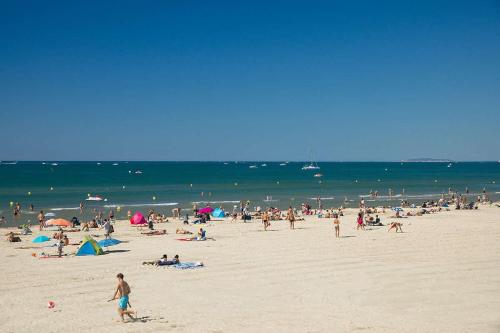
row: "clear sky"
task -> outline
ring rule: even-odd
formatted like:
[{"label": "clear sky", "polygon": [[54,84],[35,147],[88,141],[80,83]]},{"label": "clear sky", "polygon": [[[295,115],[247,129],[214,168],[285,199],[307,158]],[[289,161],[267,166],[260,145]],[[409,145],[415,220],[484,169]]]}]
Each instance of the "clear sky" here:
[{"label": "clear sky", "polygon": [[1,1],[0,9],[0,160],[308,160],[312,153],[316,160],[397,160],[415,157],[450,158],[460,160],[499,160],[500,154],[500,1],[189,1]]}]

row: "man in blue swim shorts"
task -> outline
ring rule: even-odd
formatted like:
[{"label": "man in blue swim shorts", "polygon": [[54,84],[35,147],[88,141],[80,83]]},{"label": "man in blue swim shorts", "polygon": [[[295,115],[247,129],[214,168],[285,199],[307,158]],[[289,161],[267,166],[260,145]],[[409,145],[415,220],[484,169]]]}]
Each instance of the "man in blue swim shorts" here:
[{"label": "man in blue swim shorts", "polygon": [[131,291],[129,286],[127,282],[123,280],[124,276],[121,272],[117,276],[118,281],[118,285],[113,297],[112,300],[119,298],[118,305],[118,312],[122,321],[125,322],[124,315],[127,315],[130,319],[135,320],[135,319],[132,315],[135,311],[127,310],[128,306],[131,306],[129,302],[129,295]]}]

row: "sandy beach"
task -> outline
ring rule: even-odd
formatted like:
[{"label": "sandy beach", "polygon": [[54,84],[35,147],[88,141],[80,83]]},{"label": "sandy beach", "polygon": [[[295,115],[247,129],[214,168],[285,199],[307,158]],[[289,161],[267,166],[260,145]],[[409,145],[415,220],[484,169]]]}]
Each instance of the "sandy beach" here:
[{"label": "sandy beach", "polygon": [[[477,211],[451,211],[402,219],[404,233],[387,232],[387,227],[370,227],[365,231],[355,231],[355,210],[348,210],[341,220],[341,238],[335,240],[331,219],[308,218],[296,224],[296,230],[289,230],[287,221],[273,221],[269,231],[264,233],[260,219],[248,222],[213,221],[206,225],[207,232],[216,241],[194,242],[178,242],[175,230],[183,224],[177,220],[154,226],[169,233],[163,236],[144,236],[127,221],[117,221],[114,237],[125,242],[109,249],[105,255],[42,260],[31,255],[45,251],[54,254],[56,248],[44,248],[30,242],[39,232],[34,230],[34,236],[22,236],[22,243],[0,242],[1,262],[0,331],[5,332],[162,332],[360,332],[499,332],[500,323],[500,207],[483,205]],[[132,289],[130,301],[141,320],[124,324],[117,321],[116,302],[106,302],[112,297],[119,271],[124,274]],[[181,261],[202,261],[206,267],[190,270],[141,265],[143,261],[158,259],[164,254],[180,254]],[[69,233],[70,242],[80,241],[86,232]],[[103,230],[93,229],[89,234],[100,235],[96,240],[103,239]],[[64,252],[74,252],[77,246],[68,246]],[[194,232],[199,226],[191,225],[185,228]],[[56,303],[53,309],[46,307],[49,301]],[[382,221],[385,225],[391,218],[383,217]]]}]

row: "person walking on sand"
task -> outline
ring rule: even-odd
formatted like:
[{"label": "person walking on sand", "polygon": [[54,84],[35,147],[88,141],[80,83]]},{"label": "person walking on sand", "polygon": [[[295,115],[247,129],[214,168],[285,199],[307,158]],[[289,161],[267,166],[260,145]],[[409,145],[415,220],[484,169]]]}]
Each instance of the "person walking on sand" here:
[{"label": "person walking on sand", "polygon": [[289,221],[290,225],[290,229],[294,230],[294,224],[295,218],[293,210],[291,206],[290,205],[287,214],[287,220]]},{"label": "person walking on sand", "polygon": [[45,215],[44,214],[42,209],[38,215],[39,226],[39,230],[42,231],[44,226],[45,219]]},{"label": "person walking on sand", "polygon": [[339,232],[340,221],[337,214],[336,215],[335,213],[333,222],[335,230],[335,237],[338,238],[340,237],[340,230]]},{"label": "person walking on sand", "polygon": [[264,231],[267,231],[268,226],[270,225],[269,220],[269,215],[267,210],[265,210],[262,216],[262,219],[264,227]]},{"label": "person walking on sand", "polygon": [[131,307],[129,300],[129,295],[131,291],[129,285],[124,279],[124,275],[121,273],[117,274],[118,283],[117,288],[111,300],[119,299],[118,304],[118,312],[122,322],[125,322],[124,315],[127,315],[130,319],[135,320],[135,318],[131,315],[136,313],[135,312],[127,309],[129,305]]},{"label": "person walking on sand", "polygon": [[360,230],[359,229],[365,230],[363,218],[362,212],[358,213],[357,221],[357,225],[356,230]]}]

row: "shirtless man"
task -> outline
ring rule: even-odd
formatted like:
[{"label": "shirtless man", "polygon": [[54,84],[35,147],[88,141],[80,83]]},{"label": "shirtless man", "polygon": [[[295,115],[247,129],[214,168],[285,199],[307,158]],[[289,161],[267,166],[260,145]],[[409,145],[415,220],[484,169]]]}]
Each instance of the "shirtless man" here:
[{"label": "shirtless man", "polygon": [[340,221],[337,214],[336,215],[335,213],[333,222],[335,230],[335,237],[338,238],[340,237],[340,230],[339,232]]},{"label": "shirtless man", "polygon": [[39,214],[38,213],[39,229],[41,232],[43,229],[45,220],[45,216],[42,210],[41,210]]},{"label": "shirtless man", "polygon": [[269,215],[267,210],[265,210],[262,216],[262,219],[264,227],[264,231],[267,231],[268,226],[270,225],[269,220]]},{"label": "shirtless man", "polygon": [[135,318],[131,316],[135,312],[127,309],[128,306],[131,306],[129,302],[129,295],[131,291],[129,286],[127,282],[123,280],[124,276],[122,273],[117,274],[118,283],[117,288],[112,299],[110,300],[115,300],[119,296],[118,308],[118,312],[123,323],[124,321],[124,315],[127,315],[130,319],[135,320]]}]

